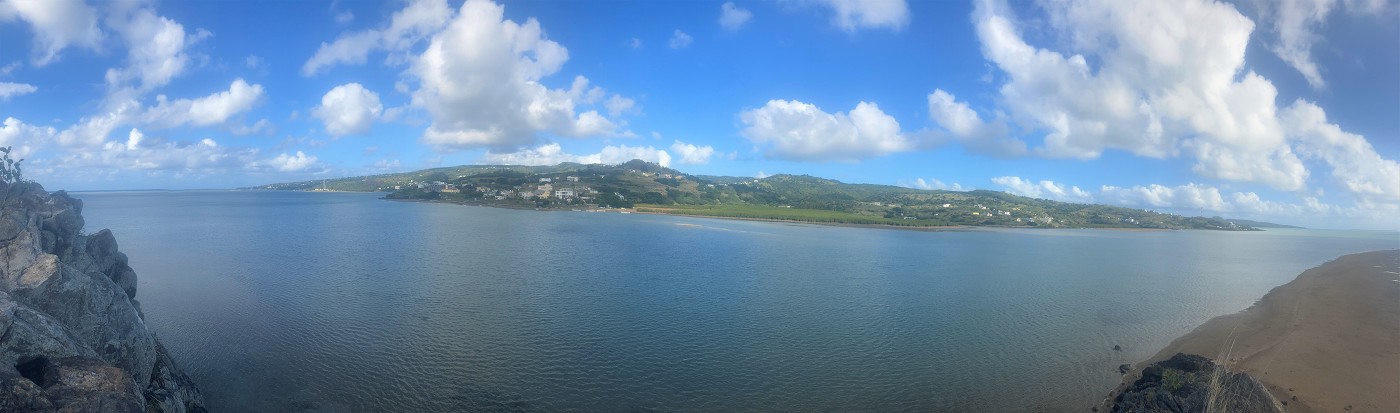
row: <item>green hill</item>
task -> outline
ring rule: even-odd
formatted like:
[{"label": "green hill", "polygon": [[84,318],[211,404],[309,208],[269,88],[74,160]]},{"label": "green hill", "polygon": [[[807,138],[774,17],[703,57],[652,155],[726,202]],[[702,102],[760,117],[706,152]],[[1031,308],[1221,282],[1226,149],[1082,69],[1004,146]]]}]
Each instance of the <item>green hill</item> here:
[{"label": "green hill", "polygon": [[445,201],[508,207],[549,208],[633,208],[643,212],[816,222],[910,226],[970,226],[1256,230],[1258,222],[1218,218],[1191,217],[1106,205],[1068,203],[1019,196],[991,190],[958,191],[922,190],[884,185],[854,184],[804,175],[775,175],[760,179],[753,178],[691,175],[655,164],[635,160],[616,165],[564,163],[552,166],[464,166],[437,168],[403,173],[274,184],[250,189],[295,190],[376,191],[389,192],[386,198]]}]

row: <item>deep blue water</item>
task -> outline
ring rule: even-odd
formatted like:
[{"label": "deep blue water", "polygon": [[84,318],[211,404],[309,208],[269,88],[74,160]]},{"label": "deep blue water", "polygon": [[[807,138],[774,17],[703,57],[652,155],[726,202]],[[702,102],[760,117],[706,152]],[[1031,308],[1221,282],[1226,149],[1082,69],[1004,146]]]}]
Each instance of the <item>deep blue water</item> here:
[{"label": "deep blue water", "polygon": [[1239,311],[1304,270],[1344,254],[1400,246],[1397,233],[1285,230],[1245,233],[1196,231],[1006,230],[935,232],[739,221],[633,214],[526,211],[377,200],[374,194],[271,192],[82,192],[89,232],[111,227],[139,276],[138,293],[148,324],[201,387],[215,411],[1084,411],[1118,382],[1117,364],[1138,361],[1213,316]]}]

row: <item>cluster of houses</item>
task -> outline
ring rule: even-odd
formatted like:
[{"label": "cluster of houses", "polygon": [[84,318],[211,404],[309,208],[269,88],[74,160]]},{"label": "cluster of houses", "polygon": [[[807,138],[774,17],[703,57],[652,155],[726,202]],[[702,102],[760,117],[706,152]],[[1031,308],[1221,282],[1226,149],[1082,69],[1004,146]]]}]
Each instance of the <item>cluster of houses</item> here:
[{"label": "cluster of houses", "polygon": [[517,186],[509,189],[495,189],[484,187],[476,188],[486,197],[490,197],[497,200],[518,199],[555,199],[565,202],[571,202],[575,200],[586,202],[593,199],[592,195],[597,195],[597,191],[586,185],[580,185],[578,176],[566,176],[556,187],[554,178],[540,178],[537,183]]}]

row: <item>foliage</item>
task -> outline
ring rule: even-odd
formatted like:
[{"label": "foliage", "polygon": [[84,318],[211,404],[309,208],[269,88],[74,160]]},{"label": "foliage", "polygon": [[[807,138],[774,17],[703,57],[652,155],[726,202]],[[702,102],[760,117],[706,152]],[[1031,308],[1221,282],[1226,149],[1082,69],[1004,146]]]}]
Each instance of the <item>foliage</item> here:
[{"label": "foliage", "polygon": [[0,183],[8,184],[24,182],[21,166],[23,159],[15,160],[11,158],[12,147],[0,147],[0,163]]},{"label": "foliage", "polygon": [[1162,381],[1163,385],[1168,391],[1175,392],[1183,387],[1188,382],[1192,380],[1188,375],[1189,373],[1174,369],[1165,369],[1162,373]]}]

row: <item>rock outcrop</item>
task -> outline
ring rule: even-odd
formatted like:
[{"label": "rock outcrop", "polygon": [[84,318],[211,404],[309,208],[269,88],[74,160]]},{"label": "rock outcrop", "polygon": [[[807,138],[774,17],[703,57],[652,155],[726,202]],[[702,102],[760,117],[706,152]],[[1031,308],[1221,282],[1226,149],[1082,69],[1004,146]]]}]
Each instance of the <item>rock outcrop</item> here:
[{"label": "rock outcrop", "polygon": [[1143,369],[1142,377],[1113,397],[1110,411],[1116,413],[1198,413],[1221,412],[1256,413],[1283,413],[1283,407],[1267,390],[1263,384],[1247,374],[1239,372],[1231,372],[1202,356],[1178,353],[1170,359],[1156,363]]},{"label": "rock outcrop", "polygon": [[82,202],[61,191],[50,194],[36,183],[0,184],[0,302],[0,411],[69,412],[204,412],[201,395],[188,377],[180,371],[146,326],[138,303],[135,299],[137,278],[111,232],[105,229],[90,235],[83,235]]}]

